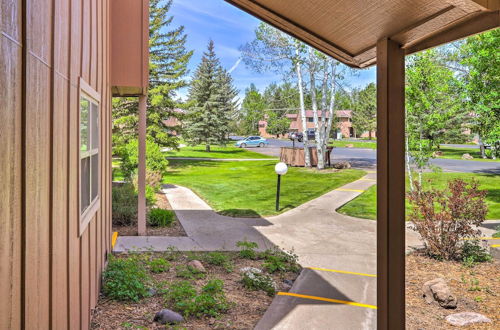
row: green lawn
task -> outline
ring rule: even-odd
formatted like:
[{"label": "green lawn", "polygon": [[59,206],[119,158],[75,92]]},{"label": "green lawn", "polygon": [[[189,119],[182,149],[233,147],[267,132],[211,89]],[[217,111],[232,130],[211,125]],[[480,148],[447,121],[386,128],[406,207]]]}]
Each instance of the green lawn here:
[{"label": "green lawn", "polygon": [[290,167],[288,173],[282,178],[280,212],[275,210],[276,181],[277,177],[274,171],[275,161],[254,161],[236,162],[177,160],[170,160],[169,170],[163,182],[189,187],[201,197],[213,208],[222,214],[234,216],[256,217],[266,215],[273,215],[294,208],[331,190],[358,179],[365,175],[365,171],[357,170],[345,170],[337,172],[327,171],[322,172],[301,168],[294,168]]},{"label": "green lawn", "polygon": [[354,148],[355,148],[376,149],[377,145],[376,140],[373,142],[355,141],[357,142],[346,141],[336,140],[334,141],[329,143],[329,147],[330,146],[345,148],[347,144],[352,144]]},{"label": "green lawn", "polygon": [[[439,188],[444,188],[448,180],[455,178],[461,178],[468,181],[473,177],[479,181],[481,189],[489,191],[488,192],[486,200],[489,210],[486,219],[500,219],[500,176],[496,175],[484,174],[458,173],[425,173],[424,179],[432,179],[432,185]],[[356,217],[370,219],[376,219],[376,186],[373,186],[350,202],[340,208],[337,212]],[[410,211],[410,207],[408,203],[406,205],[406,209],[407,215]],[[408,187],[408,181],[406,186]]]},{"label": "green lawn", "polygon": [[252,151],[228,145],[229,146],[224,147],[216,146],[211,146],[211,152],[205,152],[205,146],[197,146],[191,147],[189,146],[183,147],[178,151],[170,151],[165,153],[167,157],[181,157],[204,158],[214,158],[221,159],[225,158],[232,159],[244,159],[259,158],[257,159],[269,158],[271,159],[275,157],[265,155]]},{"label": "green lawn", "polygon": [[457,159],[462,159],[462,155],[466,153],[470,154],[475,159],[470,161],[478,160],[480,161],[499,162],[500,160],[500,159],[485,159],[481,158],[479,147],[475,148],[458,148],[446,147],[444,146],[439,149],[443,152],[443,155],[436,158]]}]

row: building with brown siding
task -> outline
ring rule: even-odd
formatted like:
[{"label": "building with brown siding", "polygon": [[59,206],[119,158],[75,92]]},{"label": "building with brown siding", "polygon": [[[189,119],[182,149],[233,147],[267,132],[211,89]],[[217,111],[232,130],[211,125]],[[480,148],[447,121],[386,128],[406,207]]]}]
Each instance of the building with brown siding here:
[{"label": "building with brown siding", "polygon": [[148,0],[1,0],[0,6],[0,182],[2,186],[0,192],[0,329],[89,329],[90,311],[97,303],[101,282],[101,274],[111,247],[111,95],[143,96],[147,80],[147,58]]}]

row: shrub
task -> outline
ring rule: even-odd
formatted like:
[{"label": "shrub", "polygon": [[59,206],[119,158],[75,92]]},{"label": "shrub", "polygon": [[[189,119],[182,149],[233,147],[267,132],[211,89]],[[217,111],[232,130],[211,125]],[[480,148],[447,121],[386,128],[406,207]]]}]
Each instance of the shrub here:
[{"label": "shrub", "polygon": [[268,275],[263,273],[259,269],[251,268],[243,272],[242,279],[242,283],[245,288],[252,290],[261,290],[265,292],[270,296],[274,295],[276,291],[276,287],[275,283],[272,278]]},{"label": "shrub", "polygon": [[241,258],[250,259],[255,259],[257,258],[257,254],[254,250],[258,248],[258,244],[256,242],[242,241],[237,241],[236,246],[240,248],[240,250],[239,254]]},{"label": "shrub", "polygon": [[484,221],[487,211],[485,200],[486,192],[478,190],[478,182],[474,180],[469,184],[460,179],[449,180],[447,188],[443,190],[431,189],[426,191],[415,181],[415,191],[408,193],[408,198],[413,208],[408,219],[413,222],[417,231],[421,236],[424,242],[426,252],[431,256],[448,260],[460,258],[460,243],[463,239],[477,237],[481,232],[473,228]]},{"label": "shrub", "polygon": [[126,184],[112,187],[112,218],[113,224],[118,225],[122,225],[126,226],[135,224],[137,220],[137,196],[135,192],[134,188],[132,184],[126,183]]},{"label": "shrub", "polygon": [[164,227],[169,226],[172,224],[175,219],[175,215],[173,211],[157,208],[153,208],[149,210],[148,215],[148,223],[152,226]]},{"label": "shrub", "polygon": [[133,257],[125,258],[117,258],[111,255],[110,254],[108,265],[103,274],[104,283],[103,286],[103,291],[105,295],[113,299],[127,301],[125,300],[137,301],[148,295],[148,284],[151,280],[137,258]]},{"label": "shrub", "polygon": [[[125,145],[119,148],[117,152],[121,159],[120,167],[124,177],[131,181],[138,168],[138,140],[134,139]],[[159,145],[150,140],[146,140],[146,166],[147,172],[157,172],[162,176],[167,171],[168,162],[163,154]]]},{"label": "shrub", "polygon": [[192,284],[187,281],[182,281],[174,283],[166,290],[165,295],[166,301],[172,304],[174,309],[184,314],[185,318],[193,315],[197,317],[208,316],[216,317],[222,312],[227,311],[229,305],[228,304],[223,289],[223,281],[218,279],[214,279],[209,281],[202,289],[199,295]]},{"label": "shrub", "polygon": [[168,271],[170,269],[171,265],[169,262],[162,258],[156,258],[148,262],[149,268],[150,266],[150,271],[154,273],[160,273]]},{"label": "shrub", "polygon": [[213,252],[208,252],[203,258],[207,263],[218,266],[222,266],[227,272],[231,272],[233,270],[233,266],[232,264],[229,256],[225,254],[220,252],[215,251]]},{"label": "shrub", "polygon": [[188,266],[180,265],[176,267],[176,276],[181,278],[188,279],[198,279],[205,278],[206,274],[202,272],[201,272],[195,268],[190,266]]},{"label": "shrub", "polygon": [[488,262],[492,260],[491,256],[486,249],[481,246],[478,240],[473,240],[471,241],[466,241],[463,245],[461,249],[461,255],[464,265],[471,267],[476,263],[484,262]]},{"label": "shrub", "polygon": [[298,256],[291,251],[287,252],[281,250],[277,248],[265,250],[264,254],[265,261],[263,266],[269,273],[280,272],[297,272],[300,270],[300,266],[298,264]]}]

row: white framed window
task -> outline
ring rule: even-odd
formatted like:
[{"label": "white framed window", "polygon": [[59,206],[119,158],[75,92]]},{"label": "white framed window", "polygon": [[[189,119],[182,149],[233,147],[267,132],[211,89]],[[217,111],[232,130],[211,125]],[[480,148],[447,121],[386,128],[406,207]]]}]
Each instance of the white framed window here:
[{"label": "white framed window", "polygon": [[99,208],[100,184],[100,136],[99,131],[100,127],[99,114],[99,109],[100,99],[99,94],[88,85],[84,80],[80,79],[79,110],[79,203],[80,218],[79,229],[80,236]]}]

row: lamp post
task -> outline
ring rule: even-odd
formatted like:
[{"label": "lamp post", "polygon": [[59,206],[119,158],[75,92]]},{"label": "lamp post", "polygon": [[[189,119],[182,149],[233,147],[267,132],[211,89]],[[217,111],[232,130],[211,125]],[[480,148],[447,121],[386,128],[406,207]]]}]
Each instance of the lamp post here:
[{"label": "lamp post", "polygon": [[281,176],[286,174],[288,169],[287,165],[283,162],[280,162],[275,165],[275,171],[277,174],[277,184],[276,203],[276,211],[279,211],[279,206],[280,190],[280,186]]}]

